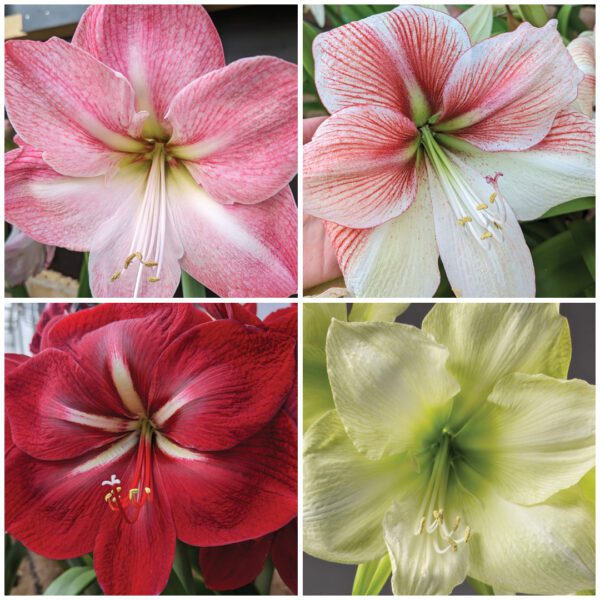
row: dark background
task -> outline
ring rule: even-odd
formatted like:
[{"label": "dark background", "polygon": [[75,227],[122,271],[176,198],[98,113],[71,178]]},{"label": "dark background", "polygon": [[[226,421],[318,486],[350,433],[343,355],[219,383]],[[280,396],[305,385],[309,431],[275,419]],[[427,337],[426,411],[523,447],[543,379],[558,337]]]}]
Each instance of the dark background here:
[{"label": "dark background", "polygon": [[[595,379],[595,306],[592,302],[591,303],[561,304],[560,311],[568,320],[570,326],[572,342],[572,357],[568,378],[579,378],[594,384]],[[304,595],[351,595],[356,567],[352,565],[345,565],[326,562],[304,554],[303,562],[304,566]],[[434,305],[430,303],[413,303],[396,321],[420,327],[424,317]],[[466,582],[454,589],[453,595],[469,595],[475,593]],[[391,586],[389,580],[380,594],[391,595]]]}]

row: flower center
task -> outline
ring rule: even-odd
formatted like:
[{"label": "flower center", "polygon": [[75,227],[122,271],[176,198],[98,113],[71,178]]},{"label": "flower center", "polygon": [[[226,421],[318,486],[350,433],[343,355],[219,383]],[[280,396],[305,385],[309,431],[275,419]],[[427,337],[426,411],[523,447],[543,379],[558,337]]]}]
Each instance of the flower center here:
[{"label": "flower center", "polygon": [[144,197],[138,212],[135,230],[128,253],[123,262],[123,267],[112,275],[111,282],[116,281],[124,271],[134,264],[138,269],[133,297],[138,297],[143,276],[146,272],[148,282],[153,283],[160,281],[161,269],[163,259],[168,221],[170,217],[167,204],[166,183],[166,164],[172,160],[165,144],[156,142],[150,152],[141,156],[142,160],[151,160],[146,181]]},{"label": "flower center", "polygon": [[135,467],[128,491],[124,493],[120,480],[113,473],[110,480],[102,481],[102,486],[110,486],[110,491],[103,496],[111,511],[118,513],[127,523],[132,524],[136,522],[142,507],[147,501],[152,502],[153,498],[152,461],[152,440],[154,429],[153,425],[146,417],[140,420],[140,432]]},{"label": "flower center", "polygon": [[484,177],[480,187],[486,186],[491,193],[487,194],[473,188],[461,172],[459,166],[454,163],[436,140],[428,125],[421,128],[421,140],[430,163],[435,171],[447,199],[456,218],[456,225],[473,235],[481,245],[488,248],[491,243],[504,241],[502,232],[506,219],[506,212],[505,201],[500,193],[497,182],[502,173],[496,173],[492,176]]},{"label": "flower center", "polygon": [[461,519],[460,515],[454,515],[451,528],[446,522],[445,507],[449,473],[452,462],[452,434],[444,427],[441,441],[438,448],[424,497],[419,510],[418,520],[414,532],[415,536],[426,535],[431,535],[434,549],[439,555],[451,551],[456,552],[461,544],[465,544],[469,541],[471,533],[470,527],[466,526],[461,529]]}]

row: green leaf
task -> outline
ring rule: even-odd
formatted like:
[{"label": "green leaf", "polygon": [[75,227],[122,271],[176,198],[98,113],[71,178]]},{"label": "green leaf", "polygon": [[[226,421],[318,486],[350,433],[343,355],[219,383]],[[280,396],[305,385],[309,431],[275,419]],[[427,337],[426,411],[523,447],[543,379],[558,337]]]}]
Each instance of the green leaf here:
[{"label": "green leaf", "polygon": [[29,297],[26,287],[23,283],[19,285],[6,288],[6,295],[15,298],[25,298]]},{"label": "green leaf", "polygon": [[186,272],[182,271],[182,280],[183,296],[186,298],[206,298],[206,291],[205,287]]},{"label": "green leaf", "polygon": [[385,5],[381,4],[383,5],[371,5],[373,12],[377,14],[391,11],[392,10],[398,6],[396,5]]},{"label": "green leaf", "polygon": [[493,20],[493,10],[491,5],[474,5],[459,15],[458,20],[463,24],[469,35],[472,44],[475,44],[485,39],[489,38],[492,32]]},{"label": "green leaf", "polygon": [[543,27],[548,21],[548,16],[545,9],[543,5],[519,5],[520,10],[522,15],[524,19],[533,25],[537,27]]},{"label": "green leaf", "polygon": [[85,252],[83,254],[83,260],[80,272],[79,279],[79,285],[77,297],[80,298],[91,298],[92,296],[89,284],[89,274],[88,269],[89,257],[89,253]]},{"label": "green leaf", "polygon": [[492,27],[492,35],[508,32],[508,26],[507,21],[503,19],[498,17],[494,17]]},{"label": "green leaf", "polygon": [[338,27],[344,24],[344,21],[340,17],[332,5],[325,5],[326,14],[330,21],[334,27]]},{"label": "green leaf", "polygon": [[573,7],[572,5],[563,5],[559,10],[557,14],[558,26],[558,30],[563,37],[568,38],[569,23],[571,14]]},{"label": "green leaf", "polygon": [[353,586],[352,595],[378,595],[390,576],[392,569],[389,554],[386,553],[383,557],[358,566],[356,572]]},{"label": "green leaf", "polygon": [[480,595],[495,595],[492,587],[471,577],[467,577],[467,581],[476,592]]},{"label": "green leaf", "polygon": [[194,583],[192,570],[187,549],[184,543],[177,540],[173,565],[173,569],[177,575],[179,580],[182,584],[186,593],[189,595],[194,595]]},{"label": "green leaf", "polygon": [[12,539],[7,533],[5,536],[5,595],[9,595],[15,583],[19,566],[27,551],[25,547],[19,542]]},{"label": "green leaf", "polygon": [[271,560],[268,557],[261,572],[255,580],[254,584],[259,594],[264,595],[269,595],[270,593],[273,575],[274,573],[274,566]]},{"label": "green leaf", "polygon": [[589,210],[595,208],[595,197],[586,197],[582,198],[574,199],[554,207],[545,213],[541,218],[543,219],[570,213]]},{"label": "green leaf", "polygon": [[581,256],[585,263],[591,276],[595,281],[595,229],[594,222],[590,221],[579,220],[572,223],[570,230],[574,241],[579,251]]},{"label": "green leaf", "polygon": [[170,573],[169,579],[166,586],[160,595],[188,595],[174,568]]},{"label": "green leaf", "polygon": [[312,45],[315,38],[319,33],[318,29],[306,22],[303,22],[303,67],[313,80],[314,78],[314,59],[312,51]]},{"label": "green leaf", "polygon": [[93,568],[85,566],[73,567],[63,572],[58,578],[53,581],[45,591],[43,595],[80,595],[90,584],[96,580],[96,575]]}]

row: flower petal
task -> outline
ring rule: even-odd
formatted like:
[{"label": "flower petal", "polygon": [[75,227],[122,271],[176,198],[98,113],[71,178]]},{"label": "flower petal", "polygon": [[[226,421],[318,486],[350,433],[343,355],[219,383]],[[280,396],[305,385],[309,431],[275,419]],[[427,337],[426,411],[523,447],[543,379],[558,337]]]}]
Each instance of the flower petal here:
[{"label": "flower petal", "polygon": [[322,102],[330,113],[357,104],[382,106],[398,110],[408,117],[426,117],[440,110],[444,84],[455,62],[471,45],[466,31],[458,21],[439,11],[417,6],[404,6],[332,30],[317,37],[313,45],[315,60],[315,80]]},{"label": "flower petal", "polygon": [[[106,65],[125,76],[135,91],[137,109],[147,111],[151,116],[145,125],[170,130],[164,120],[170,102],[175,95],[189,83],[204,74],[224,66],[225,62],[222,45],[217,31],[205,9],[199,5],[94,5],[87,9],[80,21],[73,37],[73,45],[84,50]],[[154,133],[154,128],[146,133]]]},{"label": "flower petal", "polygon": [[[461,225],[451,203],[456,190],[442,180],[428,161],[429,192],[432,197],[436,236],[440,253],[449,281],[456,295],[460,297],[535,297],[535,276],[532,258],[519,225],[510,207],[504,202],[505,219],[497,238],[486,232],[490,239],[479,238],[479,232],[472,232],[469,226]],[[490,198],[495,189],[467,164],[453,155],[449,159],[454,162],[465,180],[479,198]]]},{"label": "flower petal", "polygon": [[434,427],[437,420],[447,415],[451,406],[451,398],[461,390],[455,379],[446,369],[448,350],[414,327],[395,323],[350,323],[334,320],[330,326],[327,338],[327,365],[331,387],[336,407],[348,434],[359,451],[372,460],[401,453],[409,449],[415,440],[415,433],[425,427]]},{"label": "flower petal", "polygon": [[392,504],[401,476],[401,467],[370,460],[357,450],[348,436],[336,411],[332,410],[325,414],[311,426],[304,438],[304,497],[303,506],[304,548],[306,552],[324,560],[343,563],[361,563],[382,557],[386,551],[383,536],[383,517]]},{"label": "flower petal", "polygon": [[491,474],[488,478],[495,491],[508,500],[522,504],[540,503],[561,490],[574,485],[594,466],[595,458],[594,430],[595,418],[595,394],[593,386],[581,380],[562,380],[540,375],[529,375],[517,373],[505,377],[496,384],[483,411],[479,411],[460,433],[461,442],[479,456],[485,456],[485,472]]},{"label": "flower petal", "polygon": [[395,322],[396,318],[405,312],[409,305],[405,303],[378,303],[354,302],[351,306],[349,320],[354,322],[363,321],[384,321]]},{"label": "flower petal", "polygon": [[93,551],[95,539],[103,518],[112,515],[104,501],[104,495],[107,488],[101,485],[102,480],[110,478],[110,473],[121,473],[131,459],[136,442],[136,434],[132,434],[106,449],[92,452],[75,459],[60,461],[37,461],[15,447],[6,458],[6,469],[5,520],[7,531],[31,550],[49,558],[58,559],[67,559]]},{"label": "flower petal", "polygon": [[284,582],[294,594],[298,593],[297,579],[298,573],[297,518],[293,520],[275,533],[271,553],[272,560],[276,569]]},{"label": "flower petal", "polygon": [[469,413],[469,405],[478,406],[488,397],[497,381],[506,375],[517,372],[529,374],[540,373],[559,378],[566,378],[571,356],[571,344],[568,321],[560,316],[557,304],[520,304],[458,303],[454,304],[437,304],[424,319],[422,328],[450,350],[448,368],[461,383],[461,396],[465,412]]},{"label": "flower petal", "polygon": [[134,182],[118,175],[108,181],[106,177],[65,177],[50,167],[42,157],[42,151],[26,146],[5,154],[5,218],[35,240],[46,244],[59,246],[78,251],[89,250],[91,241],[99,227],[103,227],[123,203],[127,201]]},{"label": "flower petal", "polygon": [[150,377],[153,383],[149,392],[149,403],[153,421],[170,440],[185,447],[205,451],[214,451],[230,448],[258,432],[276,415],[296,380],[295,341],[283,335],[265,331],[233,321],[220,320],[191,329],[187,334],[181,336],[162,353]]},{"label": "flower petal", "polygon": [[272,198],[256,205],[224,205],[216,201],[197,185],[185,170],[179,170],[168,181],[168,192],[170,197],[177,198],[177,204],[173,206],[175,223],[185,251],[181,261],[182,268],[219,295],[225,297],[286,297],[297,292],[297,212],[290,189],[286,187]]},{"label": "flower petal", "polygon": [[583,115],[575,112],[561,111],[557,116],[550,131],[544,140],[529,150],[518,152],[483,152],[473,147],[463,148],[465,159],[482,173],[491,174],[499,171],[503,176],[498,179],[498,187],[519,220],[530,220],[538,218],[551,208],[573,198],[595,195],[595,123]]},{"label": "flower petal", "polygon": [[176,445],[161,434],[157,436],[157,460],[163,479],[167,482],[178,539],[195,546],[216,546],[256,538],[281,527],[297,514],[297,432],[295,424],[283,411],[276,418],[256,435],[231,449],[223,451],[199,453]]},{"label": "flower petal", "polygon": [[[167,489],[168,481],[163,480],[159,471],[154,467],[155,493],[151,502],[146,502],[141,508],[135,523],[126,523],[118,512],[110,512],[104,516],[94,546],[94,565],[100,585],[105,595],[158,595],[165,587],[169,578],[175,552],[176,534]],[[133,457],[128,470],[133,470]]]},{"label": "flower petal", "polygon": [[297,169],[297,66],[277,58],[264,56],[242,59],[196,80],[180,92],[172,101],[166,118],[173,127],[173,135],[170,141],[175,156],[183,159],[194,178],[214,199],[227,204],[234,202],[253,204],[271,198],[291,180]]},{"label": "flower petal", "polygon": [[304,209],[308,214],[349,227],[370,227],[381,224],[403,213],[412,203],[416,195],[417,181],[415,163],[418,144],[418,133],[413,123],[398,112],[379,107],[351,107],[334,114],[321,125],[310,143],[304,145]]},{"label": "flower petal", "polygon": [[474,46],[459,58],[446,84],[444,91],[444,109],[440,119],[434,128],[440,131],[451,131],[485,151],[490,151],[527,149],[542,141],[549,131],[558,112],[576,98],[578,85],[582,76],[566,49],[556,29],[556,21],[552,20],[542,28],[534,28],[528,23],[521,24],[517,30],[487,39]]},{"label": "flower petal", "polygon": [[42,151],[44,160],[54,169],[64,175],[89,177],[109,173],[123,156],[123,152],[144,150],[144,144],[131,138],[139,135],[145,114],[134,112],[134,91],[125,78],[99,62],[87,53],[58,38],[51,38],[48,42],[12,41],[6,43],[6,102],[9,119],[21,138],[28,144]]},{"label": "flower petal", "polygon": [[203,548],[199,548],[199,565],[205,584],[209,589],[219,591],[234,590],[253,582],[260,573],[270,552],[273,539],[273,533],[253,540],[222,546]]},{"label": "flower petal", "polygon": [[591,589],[595,587],[594,522],[594,508],[582,502],[575,490],[569,489],[557,494],[544,503],[527,507],[512,503],[491,492],[481,498],[484,509],[478,504],[472,503],[465,506],[465,517],[472,529],[470,564],[470,575],[498,589],[509,590],[514,593],[547,595],[566,594]]},{"label": "flower petal", "polygon": [[82,455],[90,450],[115,442],[131,429],[130,423],[109,387],[105,385],[99,373],[93,373],[84,369],[67,353],[56,350],[48,350],[33,357],[21,368],[6,379],[6,408],[10,422],[13,440],[19,448],[34,457],[47,460],[66,459]]},{"label": "flower petal", "polygon": [[426,179],[420,178],[418,186],[417,196],[409,208],[400,216],[372,229],[352,229],[328,223],[327,228],[344,274],[345,283],[354,297],[432,297],[438,287],[440,279],[438,263],[438,253],[434,229],[433,217]]},{"label": "flower petal", "polygon": [[414,496],[406,495],[403,500],[395,503],[386,514],[384,519],[385,539],[392,565],[392,574],[391,581],[393,593],[397,595],[450,595],[453,589],[465,580],[469,564],[469,550],[467,545],[460,547],[456,550],[440,554],[435,551],[432,536],[423,531],[420,535],[415,535],[415,523],[418,519],[419,505]]},{"label": "flower petal", "polygon": [[307,290],[341,276],[340,268],[323,220],[304,214],[303,219],[303,288]]},{"label": "flower petal", "polygon": [[570,42],[567,48],[578,68],[584,73],[584,77],[579,85],[578,89],[577,98],[573,105],[590,118],[594,116],[595,100],[595,33],[591,32],[584,32],[574,40]]}]

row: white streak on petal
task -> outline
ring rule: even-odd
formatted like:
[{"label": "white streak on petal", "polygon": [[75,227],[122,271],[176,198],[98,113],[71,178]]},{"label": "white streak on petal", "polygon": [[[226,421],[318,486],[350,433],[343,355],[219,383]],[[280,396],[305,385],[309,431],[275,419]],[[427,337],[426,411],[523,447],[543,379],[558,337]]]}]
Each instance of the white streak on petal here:
[{"label": "white streak on petal", "polygon": [[107,449],[88,461],[82,464],[69,473],[73,476],[88,472],[97,468],[113,462],[119,459],[136,446],[138,438],[138,431],[132,433],[113,444]]},{"label": "white streak on petal", "polygon": [[76,423],[110,432],[123,432],[130,431],[136,428],[136,422],[116,417],[109,417],[88,413],[69,407],[65,409],[64,419],[72,423]]},{"label": "white streak on petal", "polygon": [[177,445],[166,437],[157,432],[156,435],[156,440],[157,446],[163,453],[172,458],[179,460],[186,460],[203,461],[208,460],[201,454],[190,450]]},{"label": "white streak on petal", "polygon": [[111,373],[114,384],[125,407],[132,413],[141,416],[145,414],[144,406],[139,396],[136,391],[128,369],[121,356],[115,353],[111,359]]}]

